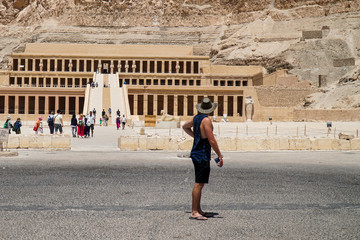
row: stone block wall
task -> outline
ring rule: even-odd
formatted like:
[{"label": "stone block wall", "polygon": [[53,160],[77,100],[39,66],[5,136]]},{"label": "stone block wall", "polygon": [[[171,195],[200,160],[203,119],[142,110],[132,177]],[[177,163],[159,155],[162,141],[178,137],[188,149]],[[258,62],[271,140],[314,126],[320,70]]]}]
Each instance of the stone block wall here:
[{"label": "stone block wall", "polygon": [[302,31],[302,35],[303,39],[321,39],[322,37],[322,32],[321,30],[319,31]]},{"label": "stone block wall", "polygon": [[327,110],[317,109],[294,109],[293,112],[293,121],[359,121],[360,119],[360,109],[331,109]]},{"label": "stone block wall", "polygon": [[71,148],[71,142],[70,135],[16,135],[12,134],[14,135],[9,135],[9,139],[8,141],[7,148],[12,149],[42,149],[53,150],[57,149],[64,150],[70,150]]},{"label": "stone block wall", "polygon": [[345,59],[334,59],[333,62],[333,66],[336,67],[350,66],[354,66],[355,64],[355,58],[347,58]]},{"label": "stone block wall", "polygon": [[301,105],[305,97],[313,93],[315,91],[312,89],[296,89],[288,88],[290,89],[284,88],[265,88],[258,87],[256,90],[258,97],[259,102],[261,106],[266,107],[292,107]]},{"label": "stone block wall", "polygon": [[[261,151],[272,150],[272,151],[287,150],[360,150],[360,138],[356,138],[351,140],[346,140],[330,138],[286,138],[282,137],[270,138],[260,138],[258,137],[246,138],[224,137],[217,139],[218,145],[222,151]],[[134,137],[119,138],[118,147],[122,150],[138,151],[157,150],[182,151],[190,151],[193,143],[193,139],[181,137],[162,137],[132,136]]]}]

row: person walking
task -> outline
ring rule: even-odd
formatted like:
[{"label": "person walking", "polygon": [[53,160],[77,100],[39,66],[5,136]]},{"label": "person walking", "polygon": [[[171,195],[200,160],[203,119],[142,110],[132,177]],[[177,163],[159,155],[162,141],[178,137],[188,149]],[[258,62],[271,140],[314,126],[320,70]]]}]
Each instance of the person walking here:
[{"label": "person walking", "polygon": [[104,117],[106,112],[105,111],[103,108],[102,113],[102,117]]},{"label": "person walking", "polygon": [[63,124],[63,116],[61,114],[61,110],[57,110],[57,114],[54,116],[55,132],[56,135],[59,129],[60,134],[64,133],[63,132],[63,128],[62,130]]},{"label": "person walking", "polygon": [[48,117],[47,120],[48,125],[50,132],[50,134],[54,134],[54,112],[52,111]]},{"label": "person walking", "polygon": [[184,131],[194,139],[193,145],[190,156],[194,165],[195,173],[195,183],[192,192],[192,209],[190,219],[199,220],[207,220],[211,215],[204,212],[201,208],[201,194],[205,183],[208,183],[210,174],[211,147],[218,156],[219,162],[216,164],[221,168],[223,165],[223,159],[220,150],[213,134],[213,127],[212,122],[208,116],[217,108],[217,103],[212,103],[209,98],[205,97],[202,102],[196,105],[196,109],[198,110],[198,114],[186,122],[183,126]]},{"label": "person walking", "polygon": [[116,113],[117,113],[117,116],[122,116],[120,114],[120,110],[118,109]]},{"label": "person walking", "polygon": [[109,118],[107,114],[105,114],[103,120],[103,126],[108,126],[108,122]]},{"label": "person walking", "polygon": [[73,114],[71,120],[72,136],[75,137],[76,137],[77,133],[77,119],[75,114]]},{"label": "person walking", "polygon": [[3,127],[8,129],[9,133],[10,134],[11,134],[11,130],[13,126],[12,125],[11,120],[11,116],[8,116],[6,121],[5,122]]},{"label": "person walking", "polygon": [[123,115],[122,119],[121,117],[122,126],[122,130],[124,130],[125,129],[126,121],[127,120],[124,114]]},{"label": "person walking", "polygon": [[21,128],[22,124],[21,123],[21,119],[19,118],[18,117],[15,123],[14,122],[13,131],[17,134],[21,134]]},{"label": "person walking", "polygon": [[111,116],[111,108],[109,106],[108,111],[110,118]]},{"label": "person walking", "polygon": [[84,115],[82,114],[80,114],[80,116],[78,120],[78,128],[77,133],[78,137],[81,136],[79,137],[84,137]]},{"label": "person walking", "polygon": [[85,115],[84,118],[84,136],[85,138],[89,137],[90,131],[90,122],[88,122],[88,115]]},{"label": "person walking", "polygon": [[120,116],[118,115],[116,119],[116,123],[117,129],[118,131],[120,127],[120,121],[121,123],[120,118]]},{"label": "person walking", "polygon": [[43,132],[42,118],[40,115],[37,120],[33,129],[35,132],[35,134],[42,134]]}]

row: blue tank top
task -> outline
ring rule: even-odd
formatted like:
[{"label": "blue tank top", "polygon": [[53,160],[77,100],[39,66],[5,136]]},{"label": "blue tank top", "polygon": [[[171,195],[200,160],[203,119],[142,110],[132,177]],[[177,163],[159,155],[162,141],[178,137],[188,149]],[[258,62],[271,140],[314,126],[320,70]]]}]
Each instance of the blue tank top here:
[{"label": "blue tank top", "polygon": [[210,161],[211,157],[211,146],[207,138],[203,139],[202,140],[200,129],[200,125],[202,121],[207,115],[203,114],[199,114],[194,117],[193,122],[194,141],[190,156],[194,162],[209,161]]}]

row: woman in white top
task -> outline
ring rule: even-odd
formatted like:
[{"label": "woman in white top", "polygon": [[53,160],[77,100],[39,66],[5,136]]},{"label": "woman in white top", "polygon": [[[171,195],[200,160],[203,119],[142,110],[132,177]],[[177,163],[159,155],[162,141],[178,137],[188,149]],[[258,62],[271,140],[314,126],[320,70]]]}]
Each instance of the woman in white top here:
[{"label": "woman in white top", "polygon": [[122,125],[122,130],[124,130],[126,122],[126,118],[124,114],[123,115],[121,119]]}]

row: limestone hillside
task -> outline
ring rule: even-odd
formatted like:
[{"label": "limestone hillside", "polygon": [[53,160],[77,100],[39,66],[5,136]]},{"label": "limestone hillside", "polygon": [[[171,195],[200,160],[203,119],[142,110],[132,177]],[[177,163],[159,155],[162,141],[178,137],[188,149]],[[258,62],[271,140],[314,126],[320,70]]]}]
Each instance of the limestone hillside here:
[{"label": "limestone hillside", "polygon": [[214,64],[244,65],[259,64],[263,66],[265,72],[271,72],[278,68],[288,68],[289,72],[298,75],[300,80],[309,80],[317,87],[319,75],[327,75],[328,87],[322,88],[320,92],[306,99],[306,106],[314,108],[360,108],[360,71],[359,67],[360,45],[360,0],[354,0],[242,0],[107,0],[1,0],[0,5],[0,68],[5,69],[9,53],[23,51],[25,44],[31,42],[131,44],[168,44],[193,45],[197,55],[209,55]]}]

